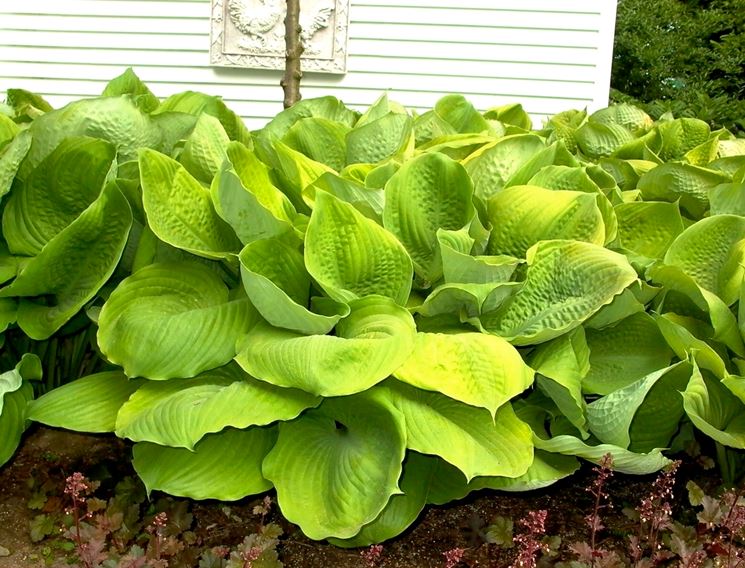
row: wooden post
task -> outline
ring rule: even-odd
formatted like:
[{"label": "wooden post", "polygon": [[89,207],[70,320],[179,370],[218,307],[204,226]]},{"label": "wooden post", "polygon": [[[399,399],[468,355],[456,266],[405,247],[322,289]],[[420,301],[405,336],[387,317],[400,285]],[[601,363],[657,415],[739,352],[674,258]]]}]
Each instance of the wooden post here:
[{"label": "wooden post", "polygon": [[300,37],[301,29],[299,21],[300,17],[300,0],[286,0],[287,5],[287,9],[285,21],[285,37],[286,51],[285,72],[280,84],[284,92],[284,108],[288,108],[297,102],[301,99],[300,90],[300,81],[302,76],[301,65],[301,56],[304,49]]}]

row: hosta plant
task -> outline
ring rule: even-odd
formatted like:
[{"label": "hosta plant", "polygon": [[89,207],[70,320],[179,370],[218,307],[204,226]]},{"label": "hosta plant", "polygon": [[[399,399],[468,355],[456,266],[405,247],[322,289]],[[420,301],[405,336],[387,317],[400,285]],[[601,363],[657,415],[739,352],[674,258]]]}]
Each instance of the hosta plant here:
[{"label": "hosta plant", "polygon": [[13,90],[7,116],[0,116],[0,192],[3,196],[1,311],[8,343],[22,337],[48,342],[79,321],[94,328],[97,373],[65,377],[68,383],[32,400],[37,359],[26,358],[0,378],[2,459],[8,459],[29,421],[88,432],[110,432],[133,441],[133,464],[148,489],[199,499],[235,500],[275,488],[281,512],[311,537],[343,546],[364,546],[401,534],[428,503],[442,504],[483,488],[518,491],[544,487],[576,471],[580,458],[598,463],[610,453],[616,470],[644,475],[670,463],[663,451],[680,449],[696,435],[717,445],[725,472],[739,476],[738,460],[745,443],[745,317],[741,306],[745,236],[745,142],[686,117],[657,122],[631,106],[560,113],[536,131],[519,104],[478,111],[459,95],[447,95],[429,112],[415,116],[384,96],[361,115],[331,97],[302,101],[251,133],[219,98],[189,91],[160,101],[130,71],[111,82],[103,95],[54,110],[32,94]]}]

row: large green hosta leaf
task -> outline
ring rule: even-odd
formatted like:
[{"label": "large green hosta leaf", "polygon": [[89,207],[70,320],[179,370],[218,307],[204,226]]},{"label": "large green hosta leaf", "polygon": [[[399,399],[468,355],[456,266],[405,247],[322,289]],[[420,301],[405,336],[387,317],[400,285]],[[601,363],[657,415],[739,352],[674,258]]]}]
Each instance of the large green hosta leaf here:
[{"label": "large green hosta leaf", "polygon": [[738,299],[745,270],[745,218],[735,215],[716,215],[699,221],[680,234],[670,246],[664,258],[664,263],[679,267],[702,287],[718,295],[727,305],[731,305]]},{"label": "large green hosta leaf", "polygon": [[608,303],[637,278],[636,273],[623,256],[593,244],[574,241],[540,241],[527,252],[528,269],[525,283],[518,292],[503,304],[499,309],[481,316],[480,323],[488,332],[504,337],[516,345],[534,344],[550,340],[576,327]]},{"label": "large green hosta leaf", "polygon": [[[713,187],[709,192],[709,198],[711,206],[711,215],[730,214],[734,215],[745,216],[745,183],[726,183]],[[745,156],[743,156],[743,162],[745,162]]]},{"label": "large green hosta leaf", "polygon": [[61,386],[46,393],[29,405],[28,419],[55,427],[59,427],[82,432],[100,433],[113,432],[120,408],[142,383],[141,380],[131,381],[120,371],[110,371],[87,376]]},{"label": "large green hosta leaf", "polygon": [[395,377],[404,382],[426,390],[439,392],[467,404],[488,409],[493,417],[503,404],[529,387],[533,381],[533,370],[524,363],[519,353],[506,341],[499,337],[476,333],[443,334],[437,333],[418,333],[413,354],[394,373]]},{"label": "large green hosta leaf", "polygon": [[400,492],[398,484],[405,452],[405,430],[403,417],[379,390],[346,398],[326,399],[318,409],[310,410],[294,421],[280,424],[277,443],[264,461],[263,473],[276,487],[279,504],[283,514],[288,520],[299,525],[308,538],[320,540],[329,537],[348,538],[357,534],[363,526],[373,521],[383,511],[391,496]]},{"label": "large green hosta leaf", "polygon": [[622,125],[611,122],[605,123],[599,123],[591,119],[576,131],[575,135],[577,144],[582,153],[594,159],[610,156],[616,150],[625,144],[634,140],[634,136],[627,128]]},{"label": "large green hosta leaf", "polygon": [[171,113],[186,113],[197,117],[203,114],[209,115],[218,119],[230,139],[249,145],[251,141],[251,136],[242,119],[226,106],[221,98],[194,91],[185,91],[173,95],[163,101],[153,114],[156,116]]},{"label": "large green hosta leaf", "polygon": [[307,231],[305,243],[305,261],[308,272],[333,299],[343,302],[373,294],[389,296],[402,306],[406,303],[411,288],[413,270],[411,258],[398,240],[390,233],[360,213],[352,206],[325,192],[319,192]]},{"label": "large green hosta leaf", "polygon": [[302,254],[298,248],[279,239],[275,238],[255,241],[247,245],[240,254],[242,282],[249,298],[263,318],[272,325],[305,334],[327,334],[341,318],[349,315],[349,306],[324,297],[315,297],[311,303],[314,311],[308,309],[310,286],[310,277],[305,269]]},{"label": "large green hosta leaf", "polygon": [[150,264],[124,280],[113,292],[102,308],[99,319],[98,343],[101,350],[109,361],[121,365],[129,377],[141,376],[153,379],[185,378],[227,363],[236,355],[235,343],[238,337],[247,331],[253,323],[254,311],[246,298],[230,300],[228,288],[213,271],[199,264],[181,262]]},{"label": "large green hosta leaf", "polygon": [[662,259],[670,245],[679,234],[683,232],[684,226],[677,202],[671,203],[653,201],[624,203],[615,206],[615,210],[618,221],[618,245],[625,251],[653,259]]},{"label": "large green hosta leaf", "polygon": [[24,130],[14,137],[12,141],[4,147],[0,148],[0,199],[10,191],[14,178],[19,167],[30,149],[32,142],[32,136],[28,130]]},{"label": "large green hosta leaf", "polygon": [[675,163],[667,163],[656,167],[639,178],[638,188],[646,201],[658,200],[672,202],[679,201],[681,208],[697,219],[701,218],[709,208],[708,193],[709,189],[717,185],[730,181],[729,177],[719,172],[687,164]]},{"label": "large green hosta leaf", "polygon": [[278,386],[298,388],[310,393],[323,396],[340,396],[364,391],[393,373],[410,355],[414,347],[415,325],[410,313],[386,297],[370,296],[350,303],[351,313],[337,324],[334,336],[326,335],[306,336],[286,330],[274,328],[262,323],[255,326],[243,339],[236,360],[249,374]]},{"label": "large green hosta leaf", "polygon": [[289,199],[272,183],[267,166],[257,158],[253,152],[238,142],[231,142],[226,149],[226,159],[216,174],[211,187],[211,195],[217,214],[231,226],[242,243],[246,244],[258,239],[267,238],[283,234],[291,229],[292,223],[297,214]]},{"label": "large green hosta leaf", "polygon": [[291,420],[307,408],[318,404],[321,400],[300,390],[280,388],[249,376],[236,365],[232,363],[224,367],[202,373],[195,378],[166,381],[147,381],[123,404],[116,417],[116,436],[139,442],[145,441],[173,447],[183,447],[191,450],[205,435],[220,431],[227,427],[244,428],[251,426],[264,426],[280,420]]},{"label": "large green hosta leaf", "polygon": [[[24,265],[13,282],[0,291],[0,297],[23,297],[18,310],[18,324],[30,338],[39,340],[48,338],[62,326],[94,296],[113,273],[124,249],[132,221],[131,210],[127,201],[114,184],[108,184],[95,201],[88,206],[70,225],[51,239],[38,254]],[[48,302],[41,298],[36,296],[48,296]]]},{"label": "large green hosta leaf", "polygon": [[682,394],[685,412],[695,426],[705,434],[723,445],[740,449],[745,449],[745,413],[742,401],[729,391],[720,381],[701,372],[694,362],[693,374],[686,389]]},{"label": "large green hosta leaf", "polygon": [[140,79],[131,68],[127,68],[123,73],[108,82],[101,95],[112,97],[123,95],[132,95],[136,105],[145,112],[152,112],[160,105],[160,101]]},{"label": "large green hosta leaf", "polygon": [[388,386],[396,406],[404,416],[407,433],[407,447],[421,453],[438,455],[462,471],[468,480],[480,475],[517,477],[525,473],[533,460],[533,452],[530,427],[516,417],[509,403],[503,404],[493,418],[487,410],[477,409],[438,393],[428,392],[397,382],[389,382]]},{"label": "large green hosta leaf", "polygon": [[398,238],[410,254],[417,274],[427,283],[436,281],[442,275],[442,261],[438,254],[437,230],[457,230],[469,223],[475,213],[472,201],[473,187],[467,172],[459,163],[442,154],[427,153],[406,162],[390,179],[385,187],[385,206],[383,214],[384,226]]},{"label": "large green hosta leaf", "polygon": [[149,226],[159,239],[173,246],[204,257],[214,259],[225,258],[240,249],[240,243],[231,227],[217,215],[213,206],[209,191],[198,182],[184,167],[174,160],[156,151],[142,148],[139,153],[139,164],[143,196],[143,203]]},{"label": "large green hosta leaf", "polygon": [[598,208],[596,195],[582,192],[553,190],[532,186],[514,186],[502,190],[488,200],[488,219],[493,227],[489,239],[487,250],[488,254],[504,254],[524,258],[528,249],[540,241],[552,239],[570,239],[603,245],[605,241],[605,226],[602,214]]},{"label": "large green hosta leaf", "polygon": [[[691,367],[687,363],[681,362],[654,372],[625,387],[619,389],[587,405],[587,415],[592,433],[602,442],[637,451],[647,451],[660,447],[666,447],[676,430],[683,413],[683,402],[679,395],[679,391],[685,389],[691,374]],[[632,430],[643,439],[632,439]]]},{"label": "large green hosta leaf", "polygon": [[262,428],[255,427],[245,430],[227,429],[221,432],[205,436],[192,451],[182,448],[173,448],[145,442],[135,444],[133,448],[133,465],[149,493],[156,489],[173,495],[197,499],[216,499],[226,501],[234,501],[253,494],[261,493],[271,488],[271,484],[262,474],[262,462],[277,439],[276,427]]},{"label": "large green hosta leaf", "polygon": [[621,320],[616,324],[599,330],[589,329],[586,333],[587,343],[590,350],[589,371],[582,381],[582,389],[587,392],[605,395],[625,387],[651,373],[668,366],[673,355],[653,318],[644,313],[637,313]]},{"label": "large green hosta leaf", "polygon": [[29,129],[34,138],[34,142],[19,173],[21,179],[26,179],[29,173],[65,139],[74,136],[86,136],[106,140],[116,147],[120,163],[135,159],[137,150],[144,147],[153,148],[161,148],[164,137],[164,133],[156,122],[139,109],[131,97],[105,97],[75,101],[60,109],[49,112],[33,121]]},{"label": "large green hosta leaf", "polygon": [[390,112],[382,117],[353,128],[346,136],[347,147],[346,158],[346,164],[369,163],[377,163],[396,155],[407,153],[414,144],[413,124],[411,119],[408,115],[395,112]]},{"label": "large green hosta leaf", "polygon": [[348,547],[359,547],[382,542],[400,534],[414,522],[425,506],[431,485],[438,472],[438,466],[439,458],[409,451],[406,456],[399,485],[402,493],[392,495],[386,506],[377,518],[363,527],[357,535],[345,540],[330,538],[329,542],[335,546]]},{"label": "large green hosta leaf", "polygon": [[662,455],[660,449],[654,449],[646,453],[638,453],[610,444],[589,445],[578,438],[570,435],[559,435],[549,439],[543,439],[534,435],[535,447],[549,452],[580,457],[598,465],[606,454],[610,453],[613,459],[613,471],[635,475],[645,475],[658,471],[670,463],[669,459]]},{"label": "large green hosta leaf", "polygon": [[274,148],[277,158],[276,176],[281,187],[296,209],[303,214],[311,212],[303,199],[303,193],[305,189],[322,175],[330,172],[335,173],[331,168],[322,163],[313,160],[304,154],[293,149],[281,142],[275,142]]},{"label": "large green hosta leaf", "polygon": [[34,397],[32,385],[25,381],[41,379],[42,375],[41,362],[37,356],[32,354],[24,354],[14,369],[0,374],[0,433],[0,467],[12,457],[20,442],[21,437],[27,426],[27,407]]},{"label": "large green hosta leaf", "polygon": [[533,461],[528,469],[523,475],[514,478],[485,476],[473,478],[469,483],[459,469],[438,458],[430,458],[438,462],[433,465],[435,472],[428,495],[428,504],[442,505],[451,501],[461,499],[473,491],[484,489],[493,489],[510,492],[517,491],[527,491],[545,488],[575,472],[579,467],[579,462],[575,457],[552,453],[536,449],[534,453]]},{"label": "large green hosta leaf", "polygon": [[77,218],[100,194],[111,171],[116,150],[114,146],[104,141],[91,138],[78,137],[65,140],[33,170],[27,180],[11,196],[3,212],[3,234],[12,253],[33,256],[38,254],[47,243]]},{"label": "large green hosta leaf", "polygon": [[714,331],[712,338],[723,343],[741,357],[745,357],[745,346],[739,331],[737,320],[726,304],[712,292],[703,288],[696,283],[692,277],[686,274],[678,266],[657,265],[650,268],[647,272],[647,279],[654,283],[663,285],[664,293],[662,304],[658,311],[671,311],[681,315],[704,319],[708,318]]},{"label": "large green hosta leaf", "polygon": [[440,258],[442,259],[443,276],[445,283],[482,284],[508,282],[522,260],[508,255],[482,255],[472,256],[470,252],[475,242],[468,234],[466,229],[455,231],[446,231],[441,229],[437,231]]},{"label": "large green hosta leaf", "polygon": [[578,327],[566,334],[540,345],[530,353],[528,361],[537,374],[537,383],[540,389],[550,397],[565,417],[586,437],[585,401],[582,395],[582,381],[590,369],[590,353],[583,327]]},{"label": "large green hosta leaf", "polygon": [[443,97],[438,100],[434,108],[434,112],[441,118],[451,125],[456,132],[463,133],[478,133],[487,132],[491,129],[488,121],[476,110],[474,106],[461,95],[451,94]]},{"label": "large green hosta leaf", "polygon": [[193,130],[187,139],[182,152],[179,157],[179,161],[195,178],[204,183],[210,184],[213,178],[222,164],[226,156],[226,148],[230,140],[219,120],[211,115],[205,113],[200,115]]},{"label": "large green hosta leaf", "polygon": [[336,171],[341,171],[345,165],[346,149],[346,142],[345,137],[350,130],[349,126],[339,122],[332,121],[322,117],[308,117],[301,119],[294,123],[283,137],[282,142],[291,148],[307,156],[313,160],[321,163]]},{"label": "large green hosta leaf", "polygon": [[492,144],[483,147],[472,154],[465,160],[463,164],[474,182],[475,195],[481,199],[485,200],[502,189],[507,181],[531,156],[545,147],[543,139],[533,134],[506,136]]}]

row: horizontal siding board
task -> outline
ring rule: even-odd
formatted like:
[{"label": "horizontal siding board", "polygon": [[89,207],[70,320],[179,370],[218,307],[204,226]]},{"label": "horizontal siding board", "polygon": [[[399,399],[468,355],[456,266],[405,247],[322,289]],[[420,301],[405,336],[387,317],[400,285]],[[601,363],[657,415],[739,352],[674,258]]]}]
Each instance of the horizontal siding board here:
[{"label": "horizontal siding board", "polygon": [[[616,0],[358,0],[351,0],[347,75],[307,74],[301,82],[304,98],[334,94],[355,108],[364,109],[388,88],[392,98],[413,109],[428,109],[443,95],[453,90],[465,94],[477,108],[484,109],[508,102],[521,102],[536,120],[568,108],[597,107],[607,103]],[[0,88],[21,87],[41,93],[56,105],[100,93],[106,82],[131,65],[161,98],[191,88],[220,96],[255,129],[281,109],[280,71],[218,68],[209,65],[209,0],[27,0],[23,2],[0,1]]]},{"label": "horizontal siding board", "polygon": [[[3,16],[3,28],[6,32],[66,32],[132,34],[184,35],[204,37],[209,36],[203,21],[191,19],[145,18],[134,17],[126,18],[113,17],[97,18],[74,16],[38,16],[25,14]],[[468,43],[497,43],[501,44],[551,46],[556,45],[580,47],[595,43],[598,30],[528,30],[505,27],[500,24],[475,26],[468,29]],[[373,39],[396,40],[429,39],[439,42],[456,42],[465,40],[461,27],[412,23],[366,23],[360,22],[353,25],[351,39]]]},{"label": "horizontal siding board", "polygon": [[[166,59],[161,57],[154,60],[152,52],[145,50],[100,50],[64,49],[64,63],[60,63],[60,52],[57,48],[16,47],[5,49],[9,63],[4,64],[9,73],[12,68],[24,67],[26,75],[33,72],[33,76],[55,76],[62,72],[66,77],[87,76],[111,79],[122,71],[122,66],[135,66],[140,77],[147,78],[174,74],[180,76],[209,76],[214,83],[253,80],[265,80],[267,76],[274,78],[276,73],[267,75],[267,71],[230,68],[217,69],[208,65],[194,65],[193,52],[169,52]],[[597,73],[594,65],[531,64],[497,61],[433,60],[425,67],[419,60],[402,57],[357,56],[349,59],[348,72],[390,73],[393,68],[398,73],[408,75],[429,75],[447,77],[460,76],[511,79],[534,79],[544,81],[564,81],[568,79],[588,84],[593,83]],[[302,83],[316,81],[319,75],[307,74]]]},{"label": "horizontal siding board", "polygon": [[[559,63],[565,61],[581,64],[592,64],[596,58],[596,47],[555,47],[501,44],[487,44],[464,41],[459,43],[449,42],[445,51],[442,43],[436,41],[418,40],[350,39],[348,46],[349,55],[371,55],[399,57],[403,56],[419,59],[440,59],[481,61],[502,60],[525,62]],[[67,45],[90,49],[127,49],[134,45],[139,48],[153,51],[152,57],[159,57],[160,53],[185,50],[202,51],[201,57],[208,59],[209,35],[171,34],[167,35],[134,33],[130,34],[31,31],[9,31],[3,33],[3,41],[7,46],[16,47],[46,46],[51,47]]]}]

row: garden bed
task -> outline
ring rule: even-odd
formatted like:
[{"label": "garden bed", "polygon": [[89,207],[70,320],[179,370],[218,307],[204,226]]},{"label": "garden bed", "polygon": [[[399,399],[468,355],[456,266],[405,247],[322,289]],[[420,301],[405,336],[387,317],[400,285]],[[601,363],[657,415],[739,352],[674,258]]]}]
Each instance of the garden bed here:
[{"label": "garden bed", "polygon": [[[232,503],[174,498],[155,491],[149,501],[142,500],[137,535],[125,541],[122,551],[150,536],[144,529],[156,508],[172,516],[167,529],[185,548],[168,560],[167,567],[196,567],[205,551],[221,547],[237,552],[245,537],[260,531],[261,524],[277,524],[282,531],[276,550],[285,568],[362,568],[372,565],[382,568],[414,568],[447,566],[446,552],[463,549],[462,562],[452,566],[508,567],[515,559],[517,546],[493,543],[509,533],[489,525],[500,518],[518,521],[532,511],[547,510],[545,542],[552,550],[538,560],[539,567],[577,558],[568,548],[573,542],[587,542],[590,532],[584,517],[592,510],[594,499],[587,490],[597,476],[588,466],[576,474],[545,489],[521,493],[482,491],[449,505],[428,507],[413,528],[383,546],[376,564],[370,564],[362,555],[371,549],[343,549],[307,539],[299,529],[284,519],[273,504],[264,519],[253,510],[263,504],[261,497],[248,498]],[[37,426],[28,432],[15,458],[0,471],[0,544],[10,555],[0,558],[0,567],[25,568],[76,563],[71,539],[59,534],[65,527],[65,511],[71,504],[64,492],[65,478],[77,471],[101,483],[94,496],[107,500],[126,491],[114,488],[118,482],[137,483],[130,462],[131,445],[111,436],[93,436]],[[627,553],[628,537],[636,532],[638,524],[623,513],[624,508],[635,508],[640,498],[650,492],[655,475],[633,476],[616,474],[608,482],[607,489],[614,507],[601,513],[606,529],[598,534],[598,546]],[[679,472],[674,499],[674,518],[687,525],[695,525],[698,509],[690,506],[684,485],[692,479],[708,493],[716,492],[719,476],[690,459]],[[117,558],[112,534],[107,540],[108,558]],[[51,533],[43,536],[44,524],[51,528]]]}]

